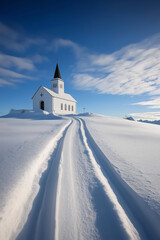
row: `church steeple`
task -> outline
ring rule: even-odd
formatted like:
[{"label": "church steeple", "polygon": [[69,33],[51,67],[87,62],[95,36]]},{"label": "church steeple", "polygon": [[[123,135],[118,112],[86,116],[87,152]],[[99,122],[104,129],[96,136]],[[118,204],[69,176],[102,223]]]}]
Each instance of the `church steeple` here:
[{"label": "church steeple", "polygon": [[54,78],[60,78],[61,80],[61,76],[58,64],[57,62],[56,67],[54,75]]},{"label": "church steeple", "polygon": [[61,76],[58,64],[57,62],[56,67],[53,79],[51,81],[51,90],[58,94],[64,94],[64,82],[61,78]]}]

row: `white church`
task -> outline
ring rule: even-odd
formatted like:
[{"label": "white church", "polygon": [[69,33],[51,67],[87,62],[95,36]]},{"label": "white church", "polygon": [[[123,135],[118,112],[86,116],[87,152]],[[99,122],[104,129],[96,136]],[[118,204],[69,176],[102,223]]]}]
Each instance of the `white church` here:
[{"label": "white church", "polygon": [[60,72],[58,64],[56,66],[54,77],[51,81],[51,89],[49,89],[43,86],[40,86],[32,98],[33,102],[33,110],[37,111],[38,109],[44,110],[50,113],[57,114],[75,114],[76,112],[76,104],[77,102],[70,94],[64,93],[64,82],[61,78]]}]

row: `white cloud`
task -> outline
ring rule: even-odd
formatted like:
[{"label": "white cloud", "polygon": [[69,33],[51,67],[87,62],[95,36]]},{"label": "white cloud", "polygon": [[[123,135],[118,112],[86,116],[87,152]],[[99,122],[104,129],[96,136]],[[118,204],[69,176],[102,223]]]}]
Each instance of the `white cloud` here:
[{"label": "white cloud", "polygon": [[47,57],[39,55],[40,54],[36,54],[32,57],[33,61],[33,62],[38,63],[46,62],[50,60],[47,58]]},{"label": "white cloud", "polygon": [[0,87],[7,86],[7,85],[9,86],[13,86],[17,83],[23,82],[23,81],[27,79],[32,80],[36,79],[32,77],[27,75],[21,74],[11,70],[3,68],[0,67]]},{"label": "white cloud", "polygon": [[8,81],[4,79],[0,78],[0,87],[7,85],[12,86],[14,85],[14,83],[10,81]]},{"label": "white cloud", "polygon": [[[26,50],[29,46],[36,45],[41,45],[45,46],[50,45],[49,49],[70,48],[74,53],[77,59],[77,68],[74,68],[73,79],[75,86],[79,89],[96,91],[101,94],[134,95],[139,95],[145,93],[148,95],[160,95],[160,33],[139,43],[129,45],[111,54],[103,54],[105,53],[97,54],[89,53],[89,50],[70,40],[60,38],[56,39],[51,43],[46,44],[45,40],[40,38],[34,39],[22,36],[19,33],[0,22],[0,44],[8,49],[19,51]],[[19,70],[26,70],[30,71],[35,69],[35,64],[41,63],[48,60],[47,58],[38,54],[33,55],[31,59],[23,58],[0,53],[0,67],[10,68],[15,67]],[[2,71],[3,75],[4,71]]]},{"label": "white cloud", "polygon": [[160,97],[155,97],[157,98],[153,98],[152,100],[147,101],[143,101],[131,104],[134,105],[149,106],[149,108],[155,109],[156,108],[160,108]]},{"label": "white cloud", "polygon": [[94,90],[99,93],[104,94],[133,95],[139,95],[145,93],[149,95],[155,95],[160,94],[160,33],[150,38],[146,39],[139,43],[129,45],[111,54],[91,54],[86,50],[82,47],[75,43],[69,40],[61,39],[57,39],[54,43],[55,48],[64,47],[70,47],[74,52],[77,58],[77,68],[74,73],[74,82],[75,86],[79,89],[88,90]]},{"label": "white cloud", "polygon": [[94,78],[91,76],[87,74],[76,74],[74,77],[75,84],[79,86],[79,89],[83,89],[85,84],[85,89],[88,90],[92,90],[94,88],[98,88],[98,85],[97,87],[99,79],[98,78]]},{"label": "white cloud", "polygon": [[144,120],[152,120],[150,121],[155,120],[159,120],[160,118],[160,112],[144,112],[142,113],[132,113],[130,114],[134,119],[139,120],[139,119]]},{"label": "white cloud", "polygon": [[[23,80],[28,79],[32,80],[36,78],[34,78],[25,74],[27,70],[30,76],[31,75],[30,71],[36,70],[36,68],[35,64],[38,64],[48,60],[45,56],[41,56],[40,54],[34,54],[35,50],[35,47],[34,49],[34,53],[32,49],[32,54],[30,58],[26,57],[22,57],[16,56],[15,52],[19,54],[24,55],[24,52],[29,48],[33,47],[31,46],[38,47],[41,51],[42,47],[46,48],[46,43],[47,41],[41,38],[31,38],[27,36],[25,36],[24,32],[22,33],[18,32],[7,26],[1,22],[0,23],[0,46],[2,46],[3,52],[1,50],[0,55],[0,87],[4,86],[5,85],[14,85],[16,81],[17,82],[20,82],[22,78]],[[6,54],[5,51],[10,52],[14,51],[14,55],[13,54]]]},{"label": "white cloud", "polygon": [[33,63],[30,59],[18,57],[13,56],[4,54],[0,54],[0,65],[4,67],[16,67],[20,70],[34,70],[35,68],[34,64]]},{"label": "white cloud", "polygon": [[[160,33],[154,36],[143,41],[139,43],[129,45],[111,54],[91,54],[86,50],[77,44],[69,40],[58,39],[55,45],[56,48],[63,47],[70,47],[74,52],[77,59],[77,67],[73,75],[74,80],[74,84],[78,89],[85,90],[96,91],[101,94],[131,95],[138,95],[145,94],[149,96],[156,96],[148,101],[137,102],[132,105],[136,105],[147,106],[152,109],[156,109],[160,108],[160,97],[157,96],[160,95]],[[156,113],[143,113],[139,114],[136,113],[131,116],[138,116],[143,119],[160,119],[160,114],[155,112]]]},{"label": "white cloud", "polygon": [[[67,48],[65,47],[69,48],[68,47],[72,49],[70,50],[74,50],[73,51],[78,58],[81,57],[82,57],[83,52],[87,49],[86,48],[82,47],[76,43],[70,40],[59,38],[53,40],[53,45],[54,49],[58,50],[60,47]],[[50,48],[51,50],[51,47]]]},{"label": "white cloud", "polygon": [[1,78],[0,79],[0,87],[7,86],[5,85],[11,86],[15,86],[16,83],[21,83],[24,81],[20,78],[11,78],[11,77],[4,79],[3,77]]},{"label": "white cloud", "polygon": [[0,68],[0,76],[14,78],[29,79],[35,79],[33,77],[18,73],[8,69]]},{"label": "white cloud", "polygon": [[17,42],[18,40],[18,33],[1,22],[0,23],[0,45],[8,49],[12,49],[15,50],[19,49],[21,50],[23,49],[23,45],[22,45]]},{"label": "white cloud", "polygon": [[115,60],[115,56],[113,55],[109,55],[101,54],[99,55],[89,55],[88,58],[90,62],[92,65],[103,66],[113,63]]},{"label": "white cloud", "polygon": [[[89,73],[91,79],[97,79],[97,83],[95,88],[95,80],[92,87],[100,93],[107,93],[123,95],[125,94],[132,95],[136,95],[144,93],[148,93],[150,95],[154,95],[160,92],[160,44],[157,48],[145,49],[139,49],[139,44],[135,45],[133,50],[133,46],[125,48],[118,52],[114,53],[110,55],[94,55],[88,56],[87,64],[84,65],[93,69],[94,66],[94,70]],[[78,88],[81,84],[80,76],[78,73],[79,81],[78,83],[76,75],[75,73],[75,84]],[[83,88],[85,91],[86,87],[85,81]],[[88,83],[88,79],[86,79],[86,83]]]},{"label": "white cloud", "polygon": [[0,45],[4,48],[8,50],[11,50],[19,52],[25,51],[28,48],[33,45],[42,45],[46,44],[46,40],[41,38],[31,38],[27,37],[23,34],[21,34],[15,30],[12,29],[1,22],[0,23]]}]

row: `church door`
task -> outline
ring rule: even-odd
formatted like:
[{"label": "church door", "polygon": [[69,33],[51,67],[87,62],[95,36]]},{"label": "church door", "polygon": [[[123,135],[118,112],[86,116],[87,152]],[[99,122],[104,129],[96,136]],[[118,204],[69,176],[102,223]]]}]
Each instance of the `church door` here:
[{"label": "church door", "polygon": [[41,101],[40,104],[40,109],[44,110],[44,101]]}]

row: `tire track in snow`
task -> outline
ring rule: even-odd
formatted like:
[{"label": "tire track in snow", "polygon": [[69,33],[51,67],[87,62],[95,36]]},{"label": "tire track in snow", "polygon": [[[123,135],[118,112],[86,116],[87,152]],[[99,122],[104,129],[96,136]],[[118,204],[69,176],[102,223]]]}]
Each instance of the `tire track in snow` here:
[{"label": "tire track in snow", "polygon": [[22,230],[16,239],[21,240],[35,239],[40,240],[49,239],[53,239],[54,235],[55,201],[57,187],[58,175],[58,171],[60,155],[63,143],[63,140],[68,128],[72,123],[71,119],[61,130],[49,143],[40,155],[40,158],[44,161],[49,161],[48,167],[46,166],[42,173],[40,171],[39,182],[35,183],[39,186],[39,190],[33,201],[32,209],[29,213],[28,218]]},{"label": "tire track in snow", "polygon": [[[63,143],[63,148],[61,154],[61,156],[58,173],[59,179],[58,177],[57,192],[56,200],[55,225],[55,238],[56,240],[61,239],[61,235],[65,235],[65,238],[62,239],[78,239],[77,234],[78,236],[77,229],[77,211],[75,211],[77,202],[76,204],[76,199],[75,194],[73,180],[74,182],[73,169],[72,149],[73,145],[73,135],[75,128],[75,121],[74,119],[64,138]],[[63,214],[68,213],[70,213],[70,216],[66,216],[71,219],[69,220],[65,223],[65,218],[64,216],[62,220],[61,212],[61,208],[63,208]],[[63,191],[64,193],[63,185],[66,184],[66,188],[68,188],[67,192],[71,193],[69,195],[69,200],[67,197],[67,193],[66,193],[65,197]],[[66,198],[65,201],[66,202],[65,207],[63,201],[64,197]],[[64,234],[60,234],[61,231],[65,232]],[[74,211],[70,211],[73,207]],[[65,227],[62,228],[61,225]],[[65,230],[64,228],[66,228],[66,232]],[[64,181],[65,178],[65,183]]]},{"label": "tire track in snow", "polygon": [[71,240],[73,239],[78,240],[83,240],[92,239],[96,240],[100,239],[95,224],[96,213],[95,212],[90,198],[88,189],[89,185],[88,181],[86,179],[88,174],[87,170],[84,165],[84,162],[88,160],[88,156],[84,155],[85,149],[81,141],[78,133],[79,131],[79,126],[78,122],[74,120],[72,124],[68,130],[66,135],[64,141],[61,158],[59,169],[59,175],[57,192],[56,205],[56,219],[55,240]]},{"label": "tire track in snow", "polygon": [[70,123],[65,130],[62,137],[61,138],[58,143],[52,157],[53,159],[53,165],[52,165],[47,178],[47,182],[45,187],[45,191],[43,199],[43,202],[41,207],[39,216],[37,224],[36,231],[35,240],[43,240],[45,239],[50,240],[54,239],[56,226],[56,203],[57,195],[59,191],[59,183],[61,164],[63,151],[63,147],[65,136],[68,130],[68,129],[72,123]]},{"label": "tire track in snow", "polygon": [[101,170],[101,168],[94,157],[93,153],[91,149],[88,144],[87,139],[82,121],[79,119],[78,119],[80,122],[80,127],[83,141],[89,156],[92,163],[97,177],[103,186],[106,193],[110,200],[113,205],[116,212],[123,227],[127,234],[129,239],[133,240],[137,240],[140,239],[139,233],[138,233],[136,229],[130,220],[125,212],[125,211],[120,204],[115,194],[108,181]]},{"label": "tire track in snow", "polygon": [[[63,145],[63,149],[62,149],[60,162],[58,172],[58,178],[57,189],[56,202],[55,219],[55,239],[58,240],[60,238],[59,235],[59,234],[61,230],[59,226],[60,224],[59,215],[60,209],[62,206],[60,205],[61,199],[62,184],[63,184],[62,180],[62,176],[64,172],[63,166],[64,164],[64,158],[69,157],[67,158],[70,158],[71,157],[70,152],[70,147],[69,149],[66,153],[65,157],[64,157],[65,151],[65,142]],[[66,135],[69,135],[69,137],[67,142],[71,144],[69,145],[72,145],[72,143],[73,121],[72,123],[69,130],[71,131],[70,134],[67,131],[67,133],[64,138],[63,142],[67,141],[66,140],[65,137],[67,137]],[[74,228],[74,224],[73,227],[71,230],[71,232],[72,232]],[[66,171],[68,170],[66,169],[65,169]],[[68,154],[69,156],[66,155]]]},{"label": "tire track in snow", "polygon": [[56,240],[63,239],[69,240],[74,239],[79,239],[78,234],[78,214],[79,216],[78,209],[78,202],[76,198],[76,196],[74,182],[75,177],[73,171],[74,173],[74,167],[73,158],[72,153],[73,155],[73,140],[75,132],[76,125],[74,119],[65,136],[64,141],[59,168],[59,174],[57,190],[56,203],[56,214],[55,220],[56,218],[55,233],[55,238]]}]

